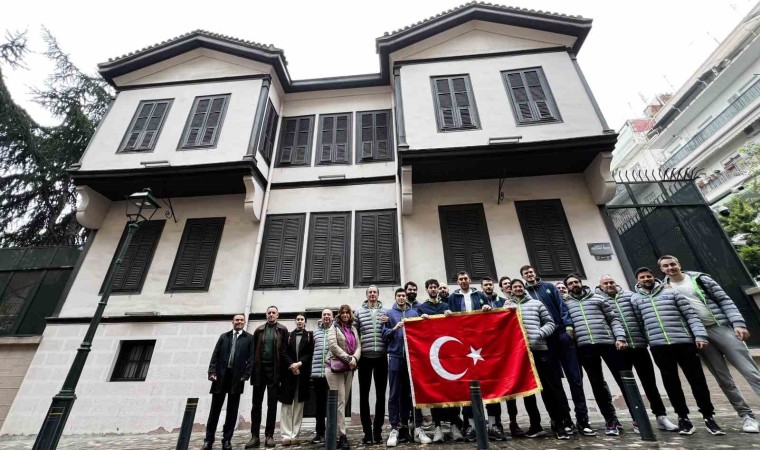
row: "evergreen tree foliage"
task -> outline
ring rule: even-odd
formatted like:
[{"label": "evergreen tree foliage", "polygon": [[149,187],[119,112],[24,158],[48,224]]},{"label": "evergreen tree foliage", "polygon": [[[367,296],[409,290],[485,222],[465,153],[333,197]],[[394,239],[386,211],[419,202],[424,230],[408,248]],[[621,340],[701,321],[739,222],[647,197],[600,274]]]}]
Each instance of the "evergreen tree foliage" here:
[{"label": "evergreen tree foliage", "polygon": [[739,197],[735,197],[725,205],[731,211],[728,217],[719,216],[719,220],[724,229],[729,237],[733,237],[739,234],[747,234],[746,245],[737,246],[737,252],[753,276],[760,275],[760,224],[756,220],[760,213],[760,209],[757,205],[749,203]]},{"label": "evergreen tree foliage", "polygon": [[113,96],[104,79],[81,72],[72,62],[49,31],[43,28],[43,37],[47,47],[45,54],[55,65],[43,88],[33,88],[34,100],[46,108],[54,117],[61,120],[60,125],[50,127],[40,125],[21,107],[14,102],[2,76],[3,67],[23,67],[23,58],[28,53],[26,33],[7,34],[5,43],[0,45],[0,162],[0,246],[30,246],[83,243],[87,233],[75,220],[75,190],[66,169],[79,160]]}]

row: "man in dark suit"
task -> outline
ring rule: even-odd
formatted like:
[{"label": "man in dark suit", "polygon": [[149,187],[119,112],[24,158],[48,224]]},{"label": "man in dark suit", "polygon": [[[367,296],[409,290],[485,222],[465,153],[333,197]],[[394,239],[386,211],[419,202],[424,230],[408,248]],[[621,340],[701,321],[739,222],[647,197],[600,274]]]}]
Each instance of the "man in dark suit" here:
[{"label": "man in dark suit", "polygon": [[215,434],[221,410],[227,395],[227,409],[223,432],[222,449],[227,450],[232,449],[230,441],[237,421],[240,396],[244,389],[244,382],[251,376],[253,360],[253,340],[251,335],[244,330],[246,320],[243,314],[234,315],[232,323],[233,329],[220,335],[213,352],[208,369],[208,379],[213,382],[210,392],[212,396],[212,402],[206,427],[206,435],[203,450],[211,450],[215,438]]}]

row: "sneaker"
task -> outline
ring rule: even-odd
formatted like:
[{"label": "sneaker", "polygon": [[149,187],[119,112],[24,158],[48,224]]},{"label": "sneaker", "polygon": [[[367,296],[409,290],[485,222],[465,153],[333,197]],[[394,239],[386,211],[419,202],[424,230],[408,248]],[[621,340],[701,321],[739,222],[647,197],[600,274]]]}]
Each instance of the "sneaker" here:
[{"label": "sneaker", "polygon": [[399,433],[397,429],[392,429],[390,432],[389,437],[386,443],[387,448],[388,447],[394,447],[398,445],[398,439]]},{"label": "sneaker", "polygon": [[705,418],[704,423],[705,421],[705,425],[709,432],[713,435],[724,435],[726,434],[715,421],[713,417],[709,417],[711,418]]},{"label": "sneaker", "polygon": [[453,424],[452,423],[450,429],[452,437],[452,440],[456,442],[460,442],[464,441],[464,437],[460,429],[457,425]]},{"label": "sneaker", "polygon": [[581,420],[577,422],[577,429],[580,433],[581,435],[586,436],[596,436],[596,431],[591,428],[587,419],[583,420]]},{"label": "sneaker", "polygon": [[606,421],[605,430],[605,435],[610,436],[619,436],[620,432],[614,419],[613,419]]},{"label": "sneaker", "polygon": [[657,427],[659,430],[672,431],[678,431],[679,427],[672,423],[666,415],[661,415],[656,417]]},{"label": "sneaker", "polygon": [[557,431],[556,432],[556,438],[562,440],[566,440],[570,439],[570,436],[564,427],[559,427]]},{"label": "sneaker", "polygon": [[564,424],[564,428],[567,433],[571,435],[577,433],[578,431],[575,424],[569,419],[567,419]]},{"label": "sneaker", "polygon": [[615,418],[614,420],[615,424],[618,429],[620,433],[622,433],[624,432],[624,428],[618,418]]},{"label": "sneaker", "polygon": [[410,437],[409,428],[403,426],[399,429],[398,433],[398,437],[397,438],[399,443],[406,443],[410,441]]},{"label": "sneaker", "polygon": [[509,429],[510,427],[510,435],[514,438],[520,438],[525,437],[525,433],[519,426],[516,422],[510,422]]},{"label": "sneaker", "polygon": [[475,442],[477,438],[475,429],[471,426],[468,426],[467,430],[466,430],[464,438],[466,442]]},{"label": "sneaker", "polygon": [[423,427],[416,427],[414,433],[414,441],[423,444],[429,444],[433,441],[427,435],[422,428]]},{"label": "sneaker", "polygon": [[694,433],[695,429],[690,420],[686,416],[678,419],[678,428],[679,434],[684,435],[690,435]]},{"label": "sneaker", "polygon": [[506,440],[506,437],[501,429],[498,425],[492,425],[494,426],[490,426],[488,430],[488,434],[489,440],[499,441],[503,441]]},{"label": "sneaker", "polygon": [[320,435],[321,434],[317,434],[310,440],[311,444],[324,444],[325,442],[324,436]]},{"label": "sneaker", "polygon": [[434,435],[432,441],[434,443],[443,443],[444,441],[444,435],[442,430],[440,426],[436,426],[434,430]]},{"label": "sneaker", "polygon": [[754,417],[747,415],[742,418],[743,423],[742,424],[742,432],[749,433],[760,433],[760,428],[758,422]]},{"label": "sneaker", "polygon": [[641,434],[640,433],[637,422],[635,421],[636,420],[632,421],[632,429],[634,433],[639,434]]},{"label": "sneaker", "polygon": [[527,432],[525,434],[526,437],[531,438],[536,438],[545,436],[547,433],[542,427],[540,424],[538,425],[531,425]]}]

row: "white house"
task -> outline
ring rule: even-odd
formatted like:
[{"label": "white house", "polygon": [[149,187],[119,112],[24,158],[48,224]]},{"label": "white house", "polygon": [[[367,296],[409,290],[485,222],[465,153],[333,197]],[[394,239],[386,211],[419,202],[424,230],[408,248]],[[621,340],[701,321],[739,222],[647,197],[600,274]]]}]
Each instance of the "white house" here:
[{"label": "white house", "polygon": [[[408,279],[421,285],[428,278],[453,281],[458,270],[468,270],[477,283],[482,276],[518,276],[518,268],[530,261],[545,279],[556,280],[571,272],[581,273],[593,286],[603,273],[625,279],[619,260],[592,257],[587,244],[611,241],[599,208],[615,193],[609,167],[617,135],[606,124],[575,57],[591,29],[591,19],[473,2],[376,39],[381,70],[377,74],[292,81],[282,49],[198,30],[100,64],[100,73],[119,93],[80,162],[70,169],[81,195],[77,219],[94,231],[83,263],[59,315],[50,319],[37,353],[2,430],[2,434],[36,434],[53,395],[58,391],[99,299],[99,293],[126,227],[124,196],[148,187],[166,203],[153,221],[142,224],[117,281],[77,390],[78,399],[67,424],[66,433],[141,432],[176,429],[180,424],[186,397],[201,397],[196,421],[204,424],[210,403],[205,370],[217,336],[229,328],[232,314],[244,312],[250,316],[249,330],[263,322],[266,307],[277,304],[286,325],[300,310],[315,318],[321,308],[361,304],[368,284],[380,285],[380,300],[390,305],[393,290]],[[250,419],[250,387],[240,408],[241,421]]]}]

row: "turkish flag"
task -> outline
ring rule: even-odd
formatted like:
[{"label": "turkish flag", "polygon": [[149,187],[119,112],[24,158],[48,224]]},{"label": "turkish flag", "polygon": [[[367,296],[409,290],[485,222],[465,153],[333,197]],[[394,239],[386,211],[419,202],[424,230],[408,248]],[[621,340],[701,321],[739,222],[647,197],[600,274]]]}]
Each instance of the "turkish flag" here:
[{"label": "turkish flag", "polygon": [[534,394],[540,391],[541,387],[528,345],[526,336],[515,309],[508,308],[485,312],[456,313],[450,317],[434,316],[427,319],[415,318],[404,320],[405,338],[415,407],[466,406],[470,404],[469,382],[479,379],[484,403],[493,403]]}]

